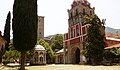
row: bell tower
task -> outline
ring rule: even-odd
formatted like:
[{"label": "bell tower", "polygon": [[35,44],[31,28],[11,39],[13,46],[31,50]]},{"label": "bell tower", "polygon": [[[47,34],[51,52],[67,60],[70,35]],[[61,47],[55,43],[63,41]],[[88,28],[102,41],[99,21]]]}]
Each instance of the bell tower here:
[{"label": "bell tower", "polygon": [[[71,7],[72,8],[68,9],[68,18],[69,16],[68,21],[68,33],[64,34],[64,54],[65,52],[64,57],[64,63],[80,63],[84,62],[84,56],[80,55],[77,56],[79,57],[75,57],[75,54],[76,50],[74,49],[78,49],[79,51],[79,52],[84,49],[84,43],[83,45],[85,37],[87,33],[87,25],[83,24],[85,19],[84,18],[85,15],[91,15],[95,14],[94,10],[95,10],[94,6],[93,9],[90,4],[87,0],[74,0],[72,4],[71,3]],[[78,60],[81,62],[76,62],[74,61]],[[80,59],[77,59],[78,58]]]}]

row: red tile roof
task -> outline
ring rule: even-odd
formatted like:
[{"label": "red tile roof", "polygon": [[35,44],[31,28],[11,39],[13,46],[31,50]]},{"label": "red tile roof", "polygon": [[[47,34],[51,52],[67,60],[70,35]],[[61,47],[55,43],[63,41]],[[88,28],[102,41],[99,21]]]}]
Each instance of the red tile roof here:
[{"label": "red tile roof", "polygon": [[106,47],[103,49],[109,49],[116,48],[120,48],[120,42],[119,44],[111,45],[113,46]]}]

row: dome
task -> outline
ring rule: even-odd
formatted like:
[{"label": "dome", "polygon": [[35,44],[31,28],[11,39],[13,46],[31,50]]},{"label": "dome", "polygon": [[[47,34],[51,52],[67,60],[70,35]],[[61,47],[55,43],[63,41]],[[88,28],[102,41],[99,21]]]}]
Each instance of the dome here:
[{"label": "dome", "polygon": [[64,49],[62,49],[57,52],[55,53],[63,53],[64,51]]},{"label": "dome", "polygon": [[45,50],[45,48],[44,47],[40,45],[36,45],[35,48],[35,50]]}]

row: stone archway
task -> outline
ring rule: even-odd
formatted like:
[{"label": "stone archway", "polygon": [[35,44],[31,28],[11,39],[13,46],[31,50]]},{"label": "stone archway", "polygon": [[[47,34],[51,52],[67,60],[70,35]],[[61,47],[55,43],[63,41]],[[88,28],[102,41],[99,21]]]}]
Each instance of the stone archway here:
[{"label": "stone archway", "polygon": [[75,47],[71,48],[71,49],[69,57],[69,61],[71,61],[69,63],[75,64],[79,64],[80,62],[80,49],[78,47]]},{"label": "stone archway", "polygon": [[80,51],[78,47],[75,52],[75,64],[79,64],[80,60]]}]

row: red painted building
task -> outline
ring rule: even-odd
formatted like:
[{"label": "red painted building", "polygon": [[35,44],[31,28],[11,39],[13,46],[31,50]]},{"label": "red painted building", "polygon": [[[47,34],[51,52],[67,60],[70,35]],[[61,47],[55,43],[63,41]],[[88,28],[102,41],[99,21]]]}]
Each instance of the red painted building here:
[{"label": "red painted building", "polygon": [[80,55],[80,51],[84,49],[84,44],[83,46],[84,39],[86,35],[87,29],[87,25],[85,25],[83,24],[84,20],[83,16],[86,14],[90,15],[94,14],[94,9],[96,8],[92,7],[94,8],[91,8],[90,3],[86,0],[74,0],[71,6],[71,9],[68,9],[68,17],[69,15],[68,21],[68,25],[69,25],[68,29],[68,33],[64,34],[64,63],[78,63],[76,64],[82,63],[86,61],[84,57],[85,56]]},{"label": "red painted building", "polygon": [[[64,63],[77,63],[77,64],[86,62],[86,60],[84,56],[82,55],[80,55],[80,53],[84,48],[84,39],[87,33],[87,25],[84,25],[83,23],[84,21],[84,17],[83,19],[84,14],[86,14],[90,15],[95,14],[94,12],[95,8],[93,8],[95,7],[91,8],[90,3],[86,0],[74,0],[71,6],[71,9],[68,9],[68,14],[69,18],[68,19],[68,23],[69,27],[68,28],[68,32],[64,34]],[[120,47],[120,39],[118,39],[111,37],[105,37],[105,39],[104,39],[106,43],[105,45],[105,49],[113,48],[113,47],[117,48],[115,47]],[[104,34],[105,34],[105,32],[104,27],[102,30],[101,28],[101,33]]]},{"label": "red painted building", "polygon": [[106,37],[106,41],[105,39],[106,44],[105,49],[118,48],[120,48],[120,39],[115,38],[111,37]]}]

